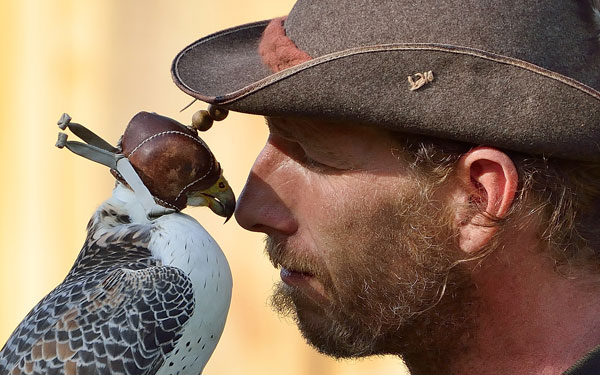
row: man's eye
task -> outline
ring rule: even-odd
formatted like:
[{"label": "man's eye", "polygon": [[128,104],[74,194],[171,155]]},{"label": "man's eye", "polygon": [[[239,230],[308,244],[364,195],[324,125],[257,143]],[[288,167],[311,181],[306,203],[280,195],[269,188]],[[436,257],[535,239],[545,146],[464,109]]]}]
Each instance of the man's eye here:
[{"label": "man's eye", "polygon": [[315,157],[309,153],[308,153],[300,146],[301,153],[298,154],[296,160],[303,166],[307,169],[315,172],[327,174],[333,174],[345,171],[346,169],[341,167],[334,163],[329,161],[326,159],[324,160],[320,157]]},{"label": "man's eye", "polygon": [[320,159],[322,158],[316,158],[310,153],[305,151],[304,146],[295,140],[286,138],[278,135],[271,135],[273,142],[285,152],[288,156],[307,169],[317,172],[334,172],[339,170],[339,169],[328,163]]}]

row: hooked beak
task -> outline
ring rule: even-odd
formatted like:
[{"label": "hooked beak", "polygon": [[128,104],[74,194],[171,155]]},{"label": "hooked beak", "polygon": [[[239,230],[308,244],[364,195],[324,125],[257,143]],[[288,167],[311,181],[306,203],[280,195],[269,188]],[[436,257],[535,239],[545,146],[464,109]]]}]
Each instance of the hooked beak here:
[{"label": "hooked beak", "polygon": [[218,215],[226,218],[226,223],[231,217],[235,210],[235,196],[227,181],[221,172],[219,179],[210,187],[204,190],[192,192],[188,192],[188,205],[193,206],[208,206],[212,211]]}]

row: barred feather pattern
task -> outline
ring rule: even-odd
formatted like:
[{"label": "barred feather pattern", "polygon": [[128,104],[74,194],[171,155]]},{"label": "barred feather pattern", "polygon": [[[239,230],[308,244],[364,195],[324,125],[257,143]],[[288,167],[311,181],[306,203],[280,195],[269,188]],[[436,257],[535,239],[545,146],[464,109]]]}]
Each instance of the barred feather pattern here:
[{"label": "barred feather pattern", "polygon": [[180,337],[182,328],[191,315],[194,307],[194,297],[191,282],[179,268],[161,266],[152,256],[148,248],[150,227],[137,225],[120,225],[116,231],[107,231],[93,239],[97,233],[92,225],[86,243],[73,267],[64,281],[35,306],[11,336],[0,353],[0,373],[13,375],[28,374],[152,374],[159,368]]}]

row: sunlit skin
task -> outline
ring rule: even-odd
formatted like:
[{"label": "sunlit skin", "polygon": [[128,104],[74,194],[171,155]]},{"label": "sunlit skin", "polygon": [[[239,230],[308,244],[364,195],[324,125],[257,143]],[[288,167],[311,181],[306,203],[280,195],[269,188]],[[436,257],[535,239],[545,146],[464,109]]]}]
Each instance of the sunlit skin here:
[{"label": "sunlit skin", "polygon": [[[330,298],[322,283],[333,282],[329,264],[333,238],[323,231],[323,224],[330,223],[349,203],[359,209],[379,200],[392,191],[397,192],[410,182],[409,171],[393,152],[395,145],[384,132],[361,127],[351,128],[333,124],[310,126],[306,121],[297,126],[292,122],[281,119],[270,119],[269,126],[271,134],[250,175],[247,187],[242,194],[245,204],[244,209],[237,211],[236,217],[239,223],[247,229],[266,233],[271,238],[285,241],[289,249],[302,249],[302,253],[286,255],[284,277],[288,283],[293,283],[317,303],[324,303]],[[297,273],[302,272],[324,272],[316,277],[302,277]],[[316,131],[320,136],[314,137]]]},{"label": "sunlit skin", "polygon": [[[489,226],[485,215],[474,215],[463,207],[473,203],[495,217],[504,218],[514,201],[518,177],[512,161],[502,151],[489,147],[475,147],[460,159],[453,174],[441,187],[423,192],[422,178],[411,169],[392,137],[385,131],[353,125],[279,118],[270,118],[269,122],[270,135],[264,148],[257,158],[238,202],[236,219],[245,229],[266,233],[272,262],[281,267],[285,293],[291,298],[307,340],[328,355],[354,356],[348,347],[337,353],[321,348],[331,343],[314,333],[338,317],[349,317],[350,324],[368,325],[368,318],[397,317],[398,329],[393,331],[385,320],[380,326],[388,332],[370,349],[375,353],[392,353],[403,357],[413,374],[560,374],[595,345],[600,332],[600,308],[594,296],[599,292],[590,275],[569,281],[555,272],[553,263],[540,248],[536,217],[518,218],[495,239],[501,245],[482,260],[451,267],[457,260],[475,258],[486,253],[497,230]],[[444,281],[438,277],[442,270],[450,270],[451,281],[441,302],[436,299]],[[397,316],[378,314],[377,307],[387,303],[402,311]],[[365,336],[364,327],[357,327],[350,335]],[[402,232],[386,238],[385,231],[398,229]],[[361,278],[373,281],[357,284]],[[410,346],[403,345],[404,340],[412,341]]]},{"label": "sunlit skin", "polygon": [[[445,319],[438,324],[445,332],[430,333],[429,341],[444,341],[449,329],[462,330],[464,315],[461,306],[443,307],[452,312],[442,316],[434,310],[420,321],[415,315],[428,310],[437,303],[444,284],[447,269],[457,256],[440,254],[444,248],[430,239],[439,237],[442,245],[451,237],[438,221],[440,203],[429,194],[400,152],[399,145],[388,132],[372,128],[323,122],[319,123],[272,118],[268,120],[270,135],[266,145],[253,167],[236,216],[239,223],[247,229],[266,233],[269,238],[269,255],[275,266],[281,267],[281,277],[286,286],[275,296],[280,310],[296,309],[301,329],[309,341],[324,353],[341,357],[406,352],[417,341],[423,342],[423,331],[429,331],[435,319]],[[454,286],[453,295],[459,295],[458,287]],[[459,317],[449,316],[458,311]],[[444,192],[439,199],[450,195]]]}]

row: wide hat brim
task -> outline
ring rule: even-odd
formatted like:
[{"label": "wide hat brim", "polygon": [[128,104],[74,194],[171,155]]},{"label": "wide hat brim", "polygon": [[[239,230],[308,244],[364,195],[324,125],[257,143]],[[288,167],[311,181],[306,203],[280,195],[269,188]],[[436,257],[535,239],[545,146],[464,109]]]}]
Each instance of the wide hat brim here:
[{"label": "wide hat brim", "polygon": [[[313,117],[378,126],[393,130],[497,147],[527,153],[577,160],[600,161],[600,92],[571,78],[521,60],[467,47],[429,43],[403,43],[374,45],[352,48],[320,56],[274,74],[264,65],[258,52],[260,39],[269,21],[262,21],[222,31],[203,38],[188,46],[177,55],[172,66],[173,79],[178,87],[195,98],[236,111],[260,115]],[[434,81],[412,92],[406,77],[428,71],[433,72]]]}]

